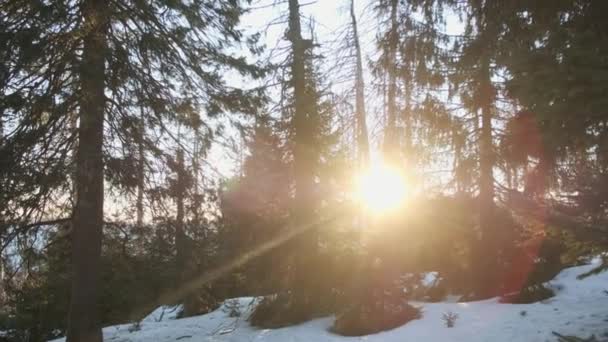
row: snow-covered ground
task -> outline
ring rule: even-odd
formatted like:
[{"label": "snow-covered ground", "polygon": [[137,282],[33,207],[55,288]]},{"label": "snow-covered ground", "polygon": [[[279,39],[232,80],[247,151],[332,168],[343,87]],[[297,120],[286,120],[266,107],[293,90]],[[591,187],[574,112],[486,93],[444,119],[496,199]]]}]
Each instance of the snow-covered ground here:
[{"label": "snow-covered ground", "polygon": [[[273,342],[296,341],[343,341],[355,340],[392,342],[419,341],[441,342],[450,341],[485,342],[558,341],[552,332],[586,338],[594,334],[598,341],[608,341],[608,271],[578,281],[577,276],[594,268],[599,261],[595,261],[590,265],[570,268],[563,271],[549,283],[556,293],[555,297],[542,302],[531,304],[500,304],[497,299],[465,303],[415,303],[423,309],[423,317],[393,330],[363,337],[343,337],[332,334],[328,330],[333,321],[332,317],[315,320],[292,327],[270,330],[251,327],[246,320],[251,308],[252,298],[239,298],[206,315],[182,319],[174,319],[172,308],[164,308],[165,312],[160,320],[162,308],[156,310],[142,322],[139,330],[134,330],[133,323],[103,328],[104,341],[126,342],[169,341],[206,341],[229,342],[262,341]],[[458,315],[454,328],[447,328],[442,316],[450,312]],[[231,317],[231,309],[236,301],[241,309],[240,317]]]}]

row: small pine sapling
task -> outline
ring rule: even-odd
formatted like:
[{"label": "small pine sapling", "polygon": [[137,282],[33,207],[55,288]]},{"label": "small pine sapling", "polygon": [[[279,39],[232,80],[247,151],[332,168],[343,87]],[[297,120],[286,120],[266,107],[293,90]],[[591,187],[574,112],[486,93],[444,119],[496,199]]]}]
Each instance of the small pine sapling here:
[{"label": "small pine sapling", "polygon": [[240,303],[236,300],[229,300],[225,302],[225,307],[224,312],[228,312],[229,317],[240,317],[241,315],[241,310]]},{"label": "small pine sapling", "polygon": [[446,313],[445,312],[442,316],[442,319],[445,323],[448,328],[451,328],[455,326],[455,323],[459,316],[455,313],[450,311]]},{"label": "small pine sapling", "polygon": [[141,329],[141,321],[135,321],[130,327],[129,325],[128,331],[131,333],[142,330]]}]

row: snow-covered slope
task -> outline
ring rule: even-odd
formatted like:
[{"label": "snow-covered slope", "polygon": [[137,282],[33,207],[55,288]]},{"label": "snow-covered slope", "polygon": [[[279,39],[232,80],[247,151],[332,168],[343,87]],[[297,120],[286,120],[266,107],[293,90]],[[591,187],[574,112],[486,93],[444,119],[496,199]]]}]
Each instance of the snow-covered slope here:
[{"label": "snow-covered slope", "polygon": [[[586,338],[594,334],[598,341],[608,341],[608,271],[578,281],[577,276],[590,270],[597,265],[597,261],[589,265],[565,269],[549,285],[555,290],[556,296],[543,302],[531,304],[501,304],[495,299],[477,302],[461,303],[415,303],[423,309],[423,318],[409,323],[393,330],[363,337],[341,337],[327,331],[333,321],[332,317],[315,320],[296,326],[272,330],[251,328],[246,320],[251,307],[252,298],[239,298],[230,303],[238,302],[242,311],[241,317],[231,317],[232,305],[225,305],[215,311],[205,315],[183,319],[145,319],[136,332],[131,324],[108,327],[103,330],[105,341],[128,342],[161,341],[206,341],[229,342],[260,341],[275,342],[294,341],[342,341],[357,340],[390,342],[419,341],[441,342],[452,341],[532,342],[537,341],[556,341],[553,331],[566,335],[575,335]],[[446,327],[441,315],[449,312],[456,313],[458,317],[453,328]]]}]

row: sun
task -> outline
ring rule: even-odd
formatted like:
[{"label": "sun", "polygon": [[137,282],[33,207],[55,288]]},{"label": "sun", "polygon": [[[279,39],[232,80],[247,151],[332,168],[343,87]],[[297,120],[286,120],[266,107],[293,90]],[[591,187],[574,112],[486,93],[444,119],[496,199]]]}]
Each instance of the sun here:
[{"label": "sun", "polygon": [[402,173],[398,169],[382,164],[371,167],[371,168],[357,176],[356,183],[356,196],[359,201],[374,213],[383,213],[398,208],[404,201],[408,194],[408,189],[406,181]]}]

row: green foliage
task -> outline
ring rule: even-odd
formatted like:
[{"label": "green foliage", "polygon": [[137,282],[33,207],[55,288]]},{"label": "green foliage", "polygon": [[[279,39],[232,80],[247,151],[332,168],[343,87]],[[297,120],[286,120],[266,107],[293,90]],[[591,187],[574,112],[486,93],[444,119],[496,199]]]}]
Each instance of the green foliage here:
[{"label": "green foliage", "polygon": [[420,309],[409,304],[402,300],[391,303],[372,303],[356,305],[339,314],[331,328],[331,331],[342,336],[362,336],[393,329],[404,325],[408,322],[422,317],[422,313]]},{"label": "green foliage", "polygon": [[[132,314],[139,308],[155,302],[162,290],[167,290],[173,282],[173,259],[165,257],[171,254],[171,250],[161,250],[153,246],[160,246],[164,239],[160,234],[150,236],[133,234],[127,242],[121,236],[123,231],[134,231],[133,227],[128,225],[114,226],[106,226],[106,236],[103,247],[101,275],[103,282],[100,305],[100,309],[103,325],[123,323],[132,319]],[[44,254],[31,261],[40,266],[30,272],[29,281],[9,287],[9,309],[6,323],[0,329],[9,331],[18,340],[46,340],[62,336],[65,332],[71,282],[69,269],[70,247],[69,235],[58,235],[51,237],[49,247]]]},{"label": "green foliage", "polygon": [[265,297],[257,304],[249,318],[250,323],[256,327],[273,329],[298,324],[327,314],[327,312],[319,312],[318,308],[313,308],[308,305],[303,305],[297,302],[296,297],[289,293],[282,293]]},{"label": "green foliage", "polygon": [[500,298],[500,302],[504,303],[521,304],[526,304],[539,302],[552,297],[555,295],[553,291],[542,284],[527,286],[517,293],[504,295]]},{"label": "green foliage", "polygon": [[[284,149],[269,117],[259,117],[253,134],[248,143],[250,151],[243,164],[242,175],[227,181],[220,195],[220,208],[222,212],[222,226],[218,233],[219,259],[226,261],[235,259],[247,252],[261,246],[266,242],[280,237],[287,222],[290,199],[289,189],[291,180],[288,175],[288,167],[284,159]],[[243,267],[220,280],[231,288],[232,296],[243,295],[262,295],[275,292],[281,288],[281,284],[286,276],[286,266],[283,256],[286,251],[286,246],[280,246],[266,252]]]},{"label": "green foliage", "polygon": [[[274,328],[298,323],[324,314],[340,313],[332,329],[341,335],[357,336],[394,328],[422,315],[398,295],[438,302],[448,293],[468,295],[468,299],[501,294],[506,303],[532,303],[554,295],[543,284],[563,269],[607,250],[608,237],[589,238],[589,224],[605,228],[608,217],[607,29],[605,0],[563,0],[536,4],[532,1],[377,1],[377,59],[369,66],[381,89],[392,78],[398,153],[425,192],[412,198],[406,209],[363,223],[361,208],[349,205],[352,173],[351,121],[340,108],[349,104],[337,99],[319,65],[331,61],[315,53],[313,41],[301,39],[304,76],[287,72],[279,77],[281,100],[263,116],[264,89],[234,89],[224,77],[229,69],[249,78],[259,78],[268,71],[231,54],[243,42],[257,55],[257,36],[247,39],[237,27],[243,8],[240,1],[164,1],[132,2],[120,0],[110,3],[112,28],[107,35],[104,170],[109,202],[131,201],[133,190],[141,190],[153,222],[139,228],[126,223],[130,214],[127,208],[104,227],[101,312],[104,324],[123,323],[162,294],[209,270],[235,260],[289,232],[291,224],[336,219],[269,250],[183,298],[186,316],[215,309],[220,299],[245,295],[263,296],[250,318],[252,325]],[[42,340],[63,334],[69,293],[69,234],[54,225],[36,226],[38,219],[58,215],[69,220],[74,196],[73,176],[81,84],[82,12],[69,1],[34,2],[7,0],[1,6],[0,66],[0,262],[19,260],[22,269],[2,285],[7,294],[0,325],[19,339]],[[239,175],[225,181],[219,194],[202,186],[203,161],[213,141],[229,134],[211,120],[227,112],[232,123],[256,112],[252,126],[238,126],[248,145]],[[539,221],[512,210],[503,190],[505,181],[511,193],[523,190],[527,198],[541,204]],[[185,202],[185,265],[176,266],[176,222],[173,205],[180,195]],[[452,180],[432,195],[425,178],[435,177],[424,172],[452,163]],[[462,17],[465,31],[456,37],[445,34],[445,10]],[[426,290],[416,290],[421,272],[437,271],[441,282]],[[581,219],[559,226],[550,218],[553,209]],[[488,119],[491,133],[480,142],[479,114]],[[301,108],[295,108],[295,80],[303,80]],[[190,154],[182,166],[174,155],[176,149]],[[308,184],[297,188],[296,175],[305,174]],[[306,199],[294,205],[294,194],[304,190]],[[580,278],[606,270],[605,262]],[[282,65],[293,64],[293,52]],[[386,290],[393,298],[378,296]],[[480,283],[490,289],[482,294]]]},{"label": "green foliage", "polygon": [[596,267],[578,276],[577,275],[577,279],[584,279],[593,275],[595,275],[605,271],[608,270],[608,263],[606,258],[603,258],[602,263]]}]

